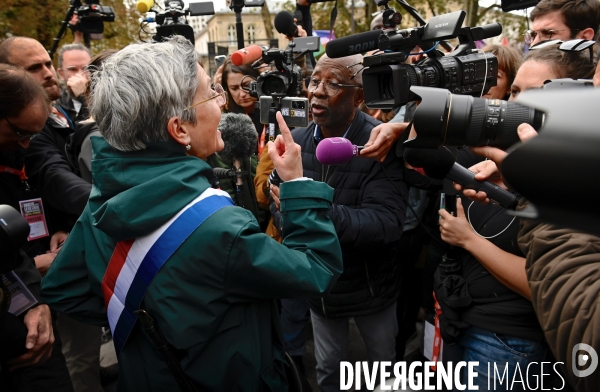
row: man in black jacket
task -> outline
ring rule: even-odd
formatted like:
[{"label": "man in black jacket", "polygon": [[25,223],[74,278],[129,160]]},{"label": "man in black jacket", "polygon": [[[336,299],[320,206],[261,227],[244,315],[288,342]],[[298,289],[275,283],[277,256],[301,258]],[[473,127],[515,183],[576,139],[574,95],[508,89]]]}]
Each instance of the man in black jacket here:
[{"label": "man in black jacket", "polygon": [[[27,151],[26,165],[28,177],[41,193],[46,203],[46,209],[53,209],[61,214],[61,218],[68,218],[74,223],[84,209],[91,190],[91,185],[76,175],[69,164],[65,155],[65,144],[68,137],[73,131],[74,127],[69,117],[59,105],[54,105],[42,132],[33,139]],[[60,96],[61,92],[52,62],[47,52],[39,42],[33,39],[25,37],[11,37],[0,43],[0,63],[6,63],[22,67],[36,78],[46,91],[50,100],[55,102]]]},{"label": "man in black jacket", "polygon": [[[35,79],[21,69],[0,63],[0,204],[9,205],[24,215],[30,226],[30,232],[25,245],[15,252],[16,244],[10,247],[8,243],[16,238],[3,237],[1,244],[0,268],[3,272],[19,265],[6,276],[11,281],[21,280],[25,285],[11,295],[18,298],[12,305],[19,305],[25,300],[26,306],[11,306],[7,315],[0,311],[0,334],[1,344],[0,357],[9,361],[0,361],[0,384],[3,389],[20,392],[31,391],[73,391],[64,358],[60,351],[60,341],[54,336],[50,310],[39,298],[40,275],[32,259],[41,264],[51,263],[56,255],[61,235],[49,237],[53,229],[47,224],[42,200],[27,183],[27,178],[23,168],[23,150],[28,147],[31,137],[40,133],[48,115],[49,104],[46,94]],[[13,343],[22,331],[27,334],[26,341]],[[41,252],[45,252],[49,246],[54,247],[55,251],[36,256]],[[9,350],[10,345],[16,347],[18,353]],[[25,325],[19,327],[19,321]]]},{"label": "man in black jacket", "polygon": [[[78,176],[68,160],[65,149],[66,142],[74,130],[74,124],[69,115],[61,106],[55,103],[42,131],[32,139],[25,157],[25,167],[30,184],[39,191],[50,225],[63,228],[68,231],[82,213],[91,192],[91,184]],[[65,351],[69,367],[77,389],[81,389],[81,377],[88,386],[93,383],[96,391],[101,390],[100,380],[99,353],[101,341],[101,328],[76,322],[61,314],[58,319],[58,327],[65,343]],[[48,53],[38,41],[25,37],[12,37],[0,43],[0,62],[21,66],[35,78],[45,90],[50,100],[55,101],[60,97],[61,93],[55,71]]]},{"label": "man in black jacket", "polygon": [[[348,340],[348,320],[353,317],[365,342],[370,361],[395,361],[395,340],[398,329],[396,317],[396,302],[399,290],[398,283],[399,266],[394,262],[396,247],[403,228],[407,187],[402,179],[402,161],[392,157],[382,163],[369,159],[355,158],[348,162],[337,166],[325,166],[318,162],[315,153],[319,140],[331,137],[344,137],[359,146],[368,142],[371,130],[381,123],[357,109],[363,99],[360,69],[361,55],[334,59],[323,56],[316,65],[308,89],[314,121],[306,128],[295,129],[292,133],[294,139],[302,148],[304,175],[314,180],[326,182],[335,189],[334,200],[330,213],[343,250],[344,272],[328,296],[309,300],[312,319],[317,365],[317,379],[322,392],[340,391],[340,361],[345,360]],[[277,202],[277,189],[273,187],[274,198]]]}]

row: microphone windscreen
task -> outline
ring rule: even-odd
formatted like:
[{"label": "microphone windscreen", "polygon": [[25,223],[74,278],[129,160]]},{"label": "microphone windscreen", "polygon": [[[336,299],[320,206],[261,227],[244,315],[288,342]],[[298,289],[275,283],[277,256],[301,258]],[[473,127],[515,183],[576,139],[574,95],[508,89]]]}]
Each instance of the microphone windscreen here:
[{"label": "microphone windscreen", "polygon": [[336,39],[328,42],[326,46],[326,53],[328,57],[333,58],[345,57],[359,53],[365,52],[378,49],[378,44],[379,38],[383,31],[378,29],[379,30],[374,30]]},{"label": "microphone windscreen", "polygon": [[353,156],[357,154],[358,148],[347,139],[339,137],[330,137],[332,138],[327,138],[320,141],[316,149],[316,155],[317,159],[321,164],[328,165],[337,165],[345,163],[351,160]]},{"label": "microphone windscreen", "polygon": [[294,16],[290,12],[286,11],[281,11],[274,17],[274,25],[277,31],[280,33],[290,37],[294,37],[297,32],[297,27],[294,21]]},{"label": "microphone windscreen", "polygon": [[224,144],[224,149],[218,155],[225,160],[244,159],[248,158],[254,154],[257,146],[258,136],[256,129],[251,119],[246,114],[230,113],[226,113],[222,115],[218,128],[221,132],[221,134]]},{"label": "microphone windscreen", "polygon": [[231,56],[231,61],[235,66],[239,66],[256,61],[262,57],[262,52],[263,50],[261,46],[254,44],[256,45],[251,45],[245,48],[240,49],[234,52]]},{"label": "microphone windscreen", "polygon": [[409,148],[405,148],[403,157],[407,163],[414,167],[422,168],[429,177],[436,179],[444,179],[448,174],[456,161],[456,159],[452,153],[444,147],[442,146],[435,150],[431,149]]}]

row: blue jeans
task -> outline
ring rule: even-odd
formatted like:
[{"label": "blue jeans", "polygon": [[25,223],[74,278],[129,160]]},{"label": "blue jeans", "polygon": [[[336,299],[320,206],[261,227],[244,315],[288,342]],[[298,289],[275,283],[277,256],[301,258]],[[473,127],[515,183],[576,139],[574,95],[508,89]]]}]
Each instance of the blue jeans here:
[{"label": "blue jeans", "polygon": [[[520,391],[537,390],[541,388],[539,379],[542,371],[540,363],[548,360],[549,349],[545,343],[497,334],[479,328],[471,327],[461,332],[458,348],[462,354],[460,359],[455,357],[456,360],[473,361],[478,361],[480,365],[473,368],[479,374],[474,379],[474,385],[479,386],[479,391]],[[461,383],[467,385],[467,367],[461,371]],[[547,364],[544,369],[545,374],[553,371]],[[544,381],[544,388],[549,384]],[[528,368],[529,363],[538,362],[533,364]]]}]

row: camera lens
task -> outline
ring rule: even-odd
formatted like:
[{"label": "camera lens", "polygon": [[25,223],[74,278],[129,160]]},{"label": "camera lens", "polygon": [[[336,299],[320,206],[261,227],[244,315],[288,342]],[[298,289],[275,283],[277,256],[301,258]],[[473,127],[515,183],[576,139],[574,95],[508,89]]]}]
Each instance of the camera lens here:
[{"label": "camera lens", "polygon": [[535,128],[539,128],[542,124],[543,114],[533,109],[514,102],[510,102],[494,99],[474,98],[466,96],[454,96],[456,103],[449,114],[448,129],[446,138],[448,144],[474,146],[491,146],[505,149],[520,141],[517,131],[518,126],[523,123],[531,124]]},{"label": "camera lens", "polygon": [[262,88],[264,95],[281,94],[285,94],[287,90],[287,84],[285,80],[279,75],[268,75],[263,82]]},{"label": "camera lens", "polygon": [[543,113],[514,102],[509,102],[493,99],[475,98],[468,96],[450,94],[447,90],[443,89],[419,87],[411,87],[412,91],[423,99],[414,116],[415,128],[418,134],[417,138],[409,142],[410,147],[425,148],[436,148],[441,145],[470,146],[491,146],[505,149],[520,141],[516,130],[520,124],[525,123],[532,125],[535,129],[539,129],[543,122]]}]

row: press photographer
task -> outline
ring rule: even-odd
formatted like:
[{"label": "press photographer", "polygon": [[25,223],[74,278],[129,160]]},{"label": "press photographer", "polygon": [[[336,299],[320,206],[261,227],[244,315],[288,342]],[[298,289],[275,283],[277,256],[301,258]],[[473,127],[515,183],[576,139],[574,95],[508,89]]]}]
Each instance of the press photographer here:
[{"label": "press photographer", "polygon": [[9,391],[72,391],[71,381],[62,355],[60,342],[53,333],[52,319],[49,308],[39,300],[39,290],[41,277],[35,266],[33,259],[37,255],[41,269],[42,262],[50,264],[58,252],[60,237],[50,237],[42,201],[28,185],[26,174],[23,169],[24,154],[23,149],[28,147],[30,138],[41,131],[48,115],[49,104],[46,92],[34,78],[22,69],[0,63],[0,205],[0,253],[2,257],[0,272],[4,274],[2,285],[7,285],[12,295],[11,304],[3,289],[0,323],[2,345],[0,384]]}]

